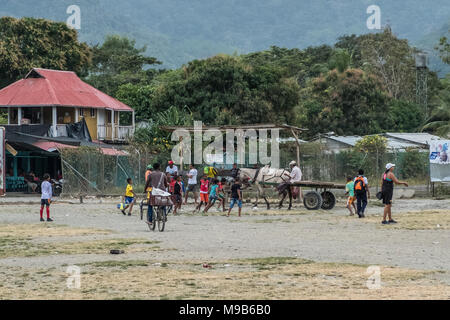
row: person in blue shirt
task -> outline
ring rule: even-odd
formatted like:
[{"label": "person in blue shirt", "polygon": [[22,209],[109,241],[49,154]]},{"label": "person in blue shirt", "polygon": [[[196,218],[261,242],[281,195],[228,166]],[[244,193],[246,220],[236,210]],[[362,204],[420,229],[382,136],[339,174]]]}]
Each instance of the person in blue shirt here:
[{"label": "person in blue shirt", "polygon": [[219,180],[215,179],[213,179],[212,182],[212,184],[210,188],[209,198],[209,202],[207,206],[205,208],[203,212],[204,213],[206,214],[208,211],[215,203],[218,199],[218,190],[219,184],[218,186]]}]

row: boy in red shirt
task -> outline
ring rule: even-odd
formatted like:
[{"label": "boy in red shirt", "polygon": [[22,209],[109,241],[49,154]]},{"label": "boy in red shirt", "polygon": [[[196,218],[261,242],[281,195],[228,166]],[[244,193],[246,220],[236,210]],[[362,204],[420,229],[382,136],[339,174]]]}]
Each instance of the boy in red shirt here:
[{"label": "boy in red shirt", "polygon": [[203,175],[202,179],[200,181],[200,202],[199,204],[194,211],[200,211],[201,208],[203,204],[207,205],[209,201],[208,192],[209,194],[209,180],[208,180],[206,175]]}]

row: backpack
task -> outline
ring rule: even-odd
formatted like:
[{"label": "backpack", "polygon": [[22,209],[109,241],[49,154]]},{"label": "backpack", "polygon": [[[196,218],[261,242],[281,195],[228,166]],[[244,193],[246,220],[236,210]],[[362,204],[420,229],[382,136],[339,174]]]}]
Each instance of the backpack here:
[{"label": "backpack", "polygon": [[366,186],[364,181],[364,177],[362,176],[358,176],[355,180],[354,185],[354,189],[357,194],[362,194],[366,192]]}]

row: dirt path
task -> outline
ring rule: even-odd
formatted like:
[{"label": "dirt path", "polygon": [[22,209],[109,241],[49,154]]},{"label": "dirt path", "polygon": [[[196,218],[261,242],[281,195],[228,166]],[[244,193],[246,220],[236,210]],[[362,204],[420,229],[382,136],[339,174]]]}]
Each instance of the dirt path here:
[{"label": "dirt path", "polygon": [[[72,228],[91,228],[111,231],[106,234],[99,233],[80,235],[71,235],[70,239],[63,234],[45,238],[35,237],[33,241],[58,245],[68,241],[99,241],[122,238],[157,241],[160,250],[128,250],[125,255],[114,257],[120,260],[133,260],[150,259],[155,261],[178,260],[198,260],[211,261],[242,258],[277,257],[297,257],[320,262],[340,262],[362,264],[396,266],[421,270],[435,270],[450,272],[450,200],[437,201],[420,199],[416,200],[397,200],[394,207],[395,217],[400,223],[396,226],[380,226],[382,207],[372,205],[368,208],[367,219],[348,218],[346,210],[341,202],[335,210],[311,212],[299,206],[292,211],[254,211],[246,207],[242,218],[234,216],[228,218],[213,210],[207,217],[191,214],[192,207],[186,207],[182,216],[170,216],[165,233],[149,232],[146,225],[137,218],[138,207],[133,217],[125,217],[117,212],[113,203],[93,204],[55,204],[52,209],[56,225],[66,225]],[[31,254],[27,257],[13,256],[0,257],[0,265],[24,267],[48,267],[110,260],[112,256],[101,250],[97,253],[83,254],[83,250],[77,250],[74,254],[54,253],[50,255]],[[38,224],[35,205],[2,205],[0,209],[0,224]],[[425,222],[421,223],[421,213]]]}]

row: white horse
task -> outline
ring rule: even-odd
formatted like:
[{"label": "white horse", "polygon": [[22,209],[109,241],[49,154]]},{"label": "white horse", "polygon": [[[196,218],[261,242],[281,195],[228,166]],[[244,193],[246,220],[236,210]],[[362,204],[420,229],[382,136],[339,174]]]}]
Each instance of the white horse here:
[{"label": "white horse", "polygon": [[288,186],[290,178],[290,172],[285,169],[271,168],[269,165],[259,169],[241,168],[239,172],[239,178],[243,183],[247,187],[253,184],[255,185],[257,190],[256,201],[253,207],[257,207],[259,198],[262,197],[265,201],[268,209],[270,209],[270,205],[265,194],[264,186],[262,183],[263,182],[282,184],[286,187],[283,188],[278,188],[278,192],[284,195],[282,199],[279,206],[281,207],[283,202],[287,195],[289,195],[290,202],[289,205],[289,211],[292,207],[292,195],[291,190]]}]

